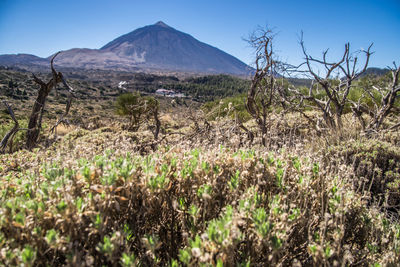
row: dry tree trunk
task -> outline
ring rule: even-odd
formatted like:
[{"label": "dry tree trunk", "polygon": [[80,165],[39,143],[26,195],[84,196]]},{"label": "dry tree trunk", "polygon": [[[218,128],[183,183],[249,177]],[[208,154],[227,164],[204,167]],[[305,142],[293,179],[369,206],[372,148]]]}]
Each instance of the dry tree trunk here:
[{"label": "dry tree trunk", "polygon": [[67,103],[66,111],[59,120],[53,128],[54,129],[59,123],[64,122],[64,117],[68,114],[71,104],[72,98],[72,94],[73,90],[66,82],[61,72],[57,72],[53,66],[54,60],[59,53],[58,51],[51,60],[51,68],[53,76],[50,80],[46,83],[34,75],[33,76],[34,80],[40,87],[37,98],[35,102],[29,119],[27,136],[26,143],[26,148],[31,149],[36,145],[41,129],[41,123],[47,97],[52,89],[59,83],[62,82],[67,88],[70,93],[70,96]]},{"label": "dry tree trunk", "polygon": [[61,73],[57,73],[54,69],[53,64],[54,59],[58,54],[58,53],[51,59],[51,67],[53,76],[50,81],[46,83],[34,75],[33,76],[35,83],[39,84],[40,88],[29,119],[28,128],[29,130],[27,134],[26,147],[29,149],[33,148],[36,144],[41,128],[41,121],[42,115],[39,115],[44,112],[45,102],[50,91],[55,87],[57,83],[61,82]]},{"label": "dry tree trunk", "polygon": [[[256,70],[252,79],[251,86],[247,94],[246,109],[256,122],[261,132],[261,141],[264,147],[266,144],[266,137],[268,129],[267,124],[267,118],[269,115],[271,106],[273,105],[277,93],[279,89],[275,81],[275,75],[280,63],[275,58],[273,50],[273,38],[274,36],[271,30],[267,29],[261,29],[257,32],[254,32],[248,41],[256,50],[256,61],[255,59]],[[248,138],[254,138],[250,134]]]},{"label": "dry tree trunk", "polygon": [[155,122],[155,129],[153,135],[154,133],[154,139],[157,140],[158,140],[158,136],[160,131],[161,125],[161,121],[159,119],[158,115],[159,115],[158,111],[158,107],[157,105],[154,109],[153,114]]}]

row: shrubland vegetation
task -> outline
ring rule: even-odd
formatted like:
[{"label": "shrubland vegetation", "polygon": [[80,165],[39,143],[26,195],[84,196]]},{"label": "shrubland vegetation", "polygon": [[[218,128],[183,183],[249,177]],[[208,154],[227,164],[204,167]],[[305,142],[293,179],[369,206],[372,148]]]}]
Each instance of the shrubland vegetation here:
[{"label": "shrubland vegetation", "polygon": [[249,81],[234,77],[226,75],[212,75],[208,76],[204,76],[195,78],[189,78],[185,79],[183,83],[180,83],[167,85],[167,87],[189,95],[201,101],[209,101],[247,92],[247,89],[250,83]]},{"label": "shrubland vegetation", "polygon": [[130,125],[129,123],[128,129],[133,131],[137,131],[142,123],[153,119],[155,125],[154,136],[157,140],[161,124],[158,117],[159,102],[153,97],[143,97],[138,93],[133,94],[127,93],[119,96],[116,101],[116,112],[118,115],[127,116],[129,117]]},{"label": "shrubland vegetation", "polygon": [[[255,33],[250,40],[256,50],[257,61],[255,74],[251,82],[239,82],[234,78],[222,76],[187,79],[192,84],[200,83],[210,88],[219,87],[222,81],[236,83],[237,94],[200,105],[190,99],[171,99],[140,94],[134,91],[117,95],[111,88],[88,81],[69,80],[75,96],[70,112],[65,112],[67,92],[61,90],[48,95],[48,105],[58,116],[48,112],[42,113],[47,122],[42,125],[35,147],[29,150],[25,149],[26,132],[18,132],[13,139],[13,146],[0,155],[0,261],[3,265],[50,266],[69,265],[78,266],[396,266],[400,260],[400,227],[399,216],[400,194],[400,136],[398,116],[399,67],[381,76],[363,74],[364,66],[352,68],[356,57],[346,45],[343,59],[331,63],[311,57],[304,51],[307,60],[323,64],[332,75],[316,76],[306,63],[298,68],[279,62],[274,53],[271,31]],[[7,71],[1,90],[9,89],[8,81],[29,83],[28,99],[13,98],[3,93],[21,128],[27,128],[29,112],[36,95],[27,73]],[[285,76],[300,70],[304,75],[304,69],[311,78],[308,87],[291,84]],[[4,136],[14,125],[7,108],[1,114],[0,136]],[[51,132],[51,127],[60,121],[60,116],[70,124],[60,124]],[[336,67],[346,75],[335,75]],[[27,105],[17,106],[18,101],[26,101]],[[225,96],[221,89],[215,96]],[[370,55],[369,50],[365,52],[366,60]]]}]

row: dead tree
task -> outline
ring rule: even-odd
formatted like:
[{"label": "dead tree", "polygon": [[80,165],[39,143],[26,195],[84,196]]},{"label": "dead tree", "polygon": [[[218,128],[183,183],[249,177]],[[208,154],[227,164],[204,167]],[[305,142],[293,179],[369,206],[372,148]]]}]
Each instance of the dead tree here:
[{"label": "dead tree", "polygon": [[154,121],[155,126],[154,129],[153,133],[155,141],[156,140],[158,140],[158,137],[160,132],[161,126],[161,122],[159,118],[159,105],[157,100],[156,102],[151,108],[150,113],[152,114]]},{"label": "dead tree", "polygon": [[251,35],[248,41],[255,50],[256,57],[255,64],[256,69],[252,79],[251,86],[247,94],[246,108],[249,113],[256,122],[261,133],[262,143],[266,147],[266,137],[268,130],[268,123],[270,114],[273,106],[280,103],[284,106],[283,96],[285,93],[284,85],[279,82],[277,78],[279,74],[284,72],[286,65],[279,61],[274,53],[273,42],[274,35],[271,29],[259,29]]},{"label": "dead tree", "polygon": [[58,83],[63,83],[68,90],[70,94],[67,104],[66,108],[66,112],[62,115],[60,119],[53,128],[57,127],[60,122],[65,122],[64,118],[68,113],[71,105],[73,90],[66,82],[61,72],[56,71],[53,64],[56,57],[60,52],[56,53],[51,60],[51,64],[52,78],[46,83],[44,82],[33,74],[34,81],[40,86],[37,97],[34,104],[29,120],[28,127],[29,130],[27,134],[26,147],[29,149],[33,148],[36,144],[42,127],[42,119],[45,108],[45,104],[47,97],[52,89],[55,88]]},{"label": "dead tree", "polygon": [[[400,65],[398,68],[393,62],[394,68],[390,68],[392,79],[390,83],[385,87],[373,86],[369,87],[367,86],[363,88],[364,92],[363,96],[366,96],[373,101],[373,108],[369,107],[363,102],[361,97],[358,102],[352,101],[352,110],[354,114],[360,122],[365,132],[378,131],[386,117],[388,116],[394,107],[396,100],[399,96],[400,88],[399,81]],[[362,114],[367,114],[370,118],[367,124]],[[391,128],[394,128],[400,126],[400,123],[398,123]]]},{"label": "dead tree", "polygon": [[64,113],[56,123],[52,129],[52,131],[61,123],[67,123],[65,118],[68,114],[71,106],[73,94],[73,89],[68,85],[61,72],[57,72],[53,66],[54,60],[60,52],[59,52],[52,57],[51,62],[52,78],[46,83],[44,82],[33,74],[33,78],[36,83],[39,84],[40,88],[38,92],[38,95],[34,103],[31,114],[29,118],[28,129],[19,128],[18,122],[15,118],[14,113],[11,107],[4,101],[9,113],[13,120],[15,124],[13,128],[4,136],[0,144],[0,152],[4,153],[6,147],[9,142],[12,143],[12,140],[16,133],[21,130],[27,130],[26,141],[26,148],[31,149],[36,145],[40,132],[42,128],[42,122],[43,114],[45,109],[45,105],[47,97],[52,89],[55,88],[58,83],[63,83],[68,90],[69,94],[68,100],[66,105],[66,109]]},{"label": "dead tree", "polygon": [[[301,72],[308,74],[314,80],[311,86],[307,92],[292,88],[291,91],[299,98],[299,103],[304,104],[305,100],[313,104],[309,106],[320,110],[323,114],[323,118],[327,126],[331,129],[336,129],[340,130],[342,127],[342,116],[344,112],[345,106],[349,103],[348,96],[353,86],[353,81],[359,77],[367,68],[371,54],[372,43],[365,52],[364,50],[353,53],[350,52],[350,43],[345,44],[344,54],[337,62],[330,62],[327,58],[328,50],[324,51],[321,59],[314,58],[307,53],[302,36],[300,43],[305,58],[305,62],[299,66],[306,66],[306,70]],[[365,55],[365,60],[361,69],[357,68],[359,59],[357,55],[361,53]],[[317,91],[321,90],[322,94]],[[323,75],[319,74],[321,71]]]}]

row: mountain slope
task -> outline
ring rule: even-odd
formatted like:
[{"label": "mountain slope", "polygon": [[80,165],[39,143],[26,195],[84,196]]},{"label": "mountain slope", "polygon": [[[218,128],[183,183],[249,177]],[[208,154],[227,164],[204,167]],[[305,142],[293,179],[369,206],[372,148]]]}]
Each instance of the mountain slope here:
[{"label": "mountain slope", "polygon": [[131,58],[149,67],[173,70],[180,70],[219,73],[248,74],[248,66],[236,58],[216,48],[197,40],[190,35],[176,30],[161,22],[155,24],[143,27],[115,39],[101,48],[102,51],[111,51],[122,57]]},{"label": "mountain slope", "polygon": [[[162,22],[140,28],[119,37],[105,45],[100,49],[76,48],[70,49],[62,52],[56,59],[56,65],[63,67],[67,67],[89,69],[106,69],[135,71],[140,70],[172,71],[208,73],[216,74],[220,73],[247,76],[251,70],[247,65],[236,58],[216,48],[197,40],[190,35],[179,31],[169,26]],[[0,65],[13,66],[42,66],[47,65],[51,56],[45,59],[30,55],[0,55]]]},{"label": "mountain slope", "polygon": [[34,55],[26,54],[15,54],[17,55],[11,54],[6,54],[4,55],[0,55],[0,65],[5,65],[5,66],[9,65],[28,64],[37,65],[44,64],[48,62],[46,59],[38,57]]},{"label": "mountain slope", "polygon": [[379,76],[383,76],[384,75],[388,72],[389,72],[389,69],[385,68],[370,67],[366,69],[366,71],[360,76],[363,77],[369,75]]}]

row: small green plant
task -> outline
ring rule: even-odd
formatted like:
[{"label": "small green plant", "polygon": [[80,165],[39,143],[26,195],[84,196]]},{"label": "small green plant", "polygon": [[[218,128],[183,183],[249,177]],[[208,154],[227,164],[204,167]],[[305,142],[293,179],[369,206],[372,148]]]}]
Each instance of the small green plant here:
[{"label": "small green plant", "polygon": [[106,236],[104,236],[103,241],[98,244],[96,248],[99,252],[105,255],[110,258],[112,258],[113,251],[114,249],[114,245],[112,242],[110,237]]},{"label": "small green plant", "polygon": [[59,213],[60,211],[60,213],[63,212],[67,207],[67,202],[66,204],[64,200],[61,200],[57,206],[56,207]]},{"label": "small green plant", "polygon": [[102,218],[100,214],[101,213],[97,213],[94,219],[94,225],[97,229],[98,228],[101,226],[102,222]]},{"label": "small green plant", "polygon": [[276,182],[278,187],[281,188],[283,187],[283,179],[285,171],[283,168],[278,167],[276,173]]},{"label": "small green plant", "polygon": [[194,221],[196,221],[197,217],[197,214],[198,216],[200,210],[196,205],[192,204],[193,205],[190,205],[188,212],[190,214]]},{"label": "small green plant", "polygon": [[77,210],[79,211],[77,212],[82,212],[85,206],[84,201],[81,197],[78,197],[75,202]]},{"label": "small green plant", "polygon": [[166,173],[164,173],[160,175],[151,176],[149,179],[149,187],[153,190],[159,189],[163,189],[169,182],[169,178],[166,178]]},{"label": "small green plant", "polygon": [[268,220],[266,212],[264,208],[259,208],[254,211],[253,216],[252,218],[255,225],[255,228],[259,235],[263,238],[268,235],[268,234],[271,230],[273,226]]},{"label": "small green plant", "polygon": [[291,210],[289,217],[288,215],[289,220],[293,221],[297,219],[299,217],[300,213],[300,209],[298,208],[294,208],[292,209]]},{"label": "small green plant", "polygon": [[210,185],[206,184],[202,185],[201,185],[197,191],[197,195],[201,198],[206,198],[211,196],[212,194],[212,187]]},{"label": "small green plant", "polygon": [[129,254],[125,253],[123,253],[121,257],[120,262],[123,267],[132,267],[137,266],[136,257],[134,253]]},{"label": "small green plant", "polygon": [[47,231],[46,236],[46,240],[49,245],[51,245],[55,243],[57,239],[57,232],[53,229],[51,229]]},{"label": "small green plant", "polygon": [[283,243],[282,239],[277,236],[278,235],[273,235],[271,238],[272,244],[274,249],[278,249],[282,247]]},{"label": "small green plant", "polygon": [[179,197],[178,200],[178,206],[180,210],[184,211],[186,208],[186,202],[184,197]]},{"label": "small green plant", "polygon": [[232,206],[228,205],[226,208],[225,213],[219,219],[215,219],[209,222],[206,232],[209,239],[219,245],[226,246],[231,242],[230,237],[231,231],[230,227],[226,227],[232,223],[233,214],[233,210]]},{"label": "small green plant", "polygon": [[173,259],[172,259],[170,263],[169,267],[179,267],[180,266],[177,260]]},{"label": "small green plant", "polygon": [[238,169],[233,176],[232,174],[230,181],[228,183],[231,190],[234,190],[238,188],[240,181],[240,172]]},{"label": "small green plant", "polygon": [[130,228],[128,224],[124,224],[123,231],[127,241],[132,241],[134,238],[134,233]]},{"label": "small green plant", "polygon": [[313,176],[316,177],[319,175],[319,163],[314,163],[312,168]]},{"label": "small green plant", "polygon": [[187,265],[189,265],[191,259],[191,255],[189,251],[187,250],[189,249],[180,249],[179,252],[179,260],[183,263]]},{"label": "small green plant", "polygon": [[300,172],[301,164],[301,163],[298,157],[293,157],[292,159],[293,167],[298,171],[296,172]]},{"label": "small green plant", "polygon": [[26,266],[33,266],[36,257],[36,253],[35,251],[30,245],[26,245],[23,250],[21,255],[22,261]]}]

